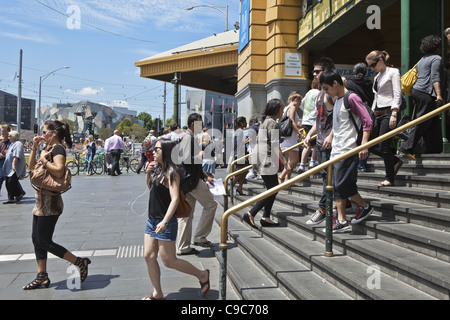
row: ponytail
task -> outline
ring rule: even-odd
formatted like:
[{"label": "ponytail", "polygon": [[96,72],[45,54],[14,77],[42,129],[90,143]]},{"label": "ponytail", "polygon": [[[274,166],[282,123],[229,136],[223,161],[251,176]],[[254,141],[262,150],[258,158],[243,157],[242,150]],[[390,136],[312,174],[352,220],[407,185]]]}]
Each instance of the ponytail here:
[{"label": "ponytail", "polygon": [[51,130],[55,130],[61,143],[63,140],[68,148],[72,148],[73,143],[71,137],[70,128],[67,122],[63,122],[56,120],[49,120],[44,124]]},{"label": "ponytail", "polygon": [[390,56],[388,52],[383,50],[384,51],[374,50],[366,56],[366,60],[377,61],[381,58],[384,62],[386,66],[392,67],[394,66],[388,63]]}]

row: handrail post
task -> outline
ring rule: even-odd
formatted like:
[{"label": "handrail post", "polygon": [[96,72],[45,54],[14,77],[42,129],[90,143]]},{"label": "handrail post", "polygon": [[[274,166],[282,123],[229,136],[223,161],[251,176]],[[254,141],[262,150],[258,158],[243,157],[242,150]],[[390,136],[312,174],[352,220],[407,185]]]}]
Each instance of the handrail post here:
[{"label": "handrail post", "polygon": [[333,205],[333,193],[334,189],[333,184],[333,165],[330,165],[327,169],[327,175],[326,198],[326,235],[325,240],[326,244],[325,249],[325,257],[333,257],[332,243],[333,241],[332,227]]},{"label": "handrail post", "polygon": [[226,296],[227,276],[227,256],[228,244],[226,243],[220,243],[219,247],[221,251],[222,255],[220,262],[220,269],[219,290],[219,300],[226,300]]}]

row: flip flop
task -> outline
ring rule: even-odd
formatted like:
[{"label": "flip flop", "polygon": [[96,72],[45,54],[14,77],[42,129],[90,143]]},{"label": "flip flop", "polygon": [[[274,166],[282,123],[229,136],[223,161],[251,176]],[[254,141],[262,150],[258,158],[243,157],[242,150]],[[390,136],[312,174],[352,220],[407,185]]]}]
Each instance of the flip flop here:
[{"label": "flip flop", "polygon": [[[205,296],[210,290],[210,281],[209,277],[210,275],[210,271],[211,270],[207,269],[206,270],[208,274],[208,278],[207,281],[203,282],[199,281],[201,288],[202,295]],[[207,290],[205,291],[202,290],[207,286]]]},{"label": "flip flop", "polygon": [[153,295],[153,293],[151,294],[150,295],[143,298],[140,300],[157,300],[161,301],[166,299],[164,297],[160,298],[155,298]]}]

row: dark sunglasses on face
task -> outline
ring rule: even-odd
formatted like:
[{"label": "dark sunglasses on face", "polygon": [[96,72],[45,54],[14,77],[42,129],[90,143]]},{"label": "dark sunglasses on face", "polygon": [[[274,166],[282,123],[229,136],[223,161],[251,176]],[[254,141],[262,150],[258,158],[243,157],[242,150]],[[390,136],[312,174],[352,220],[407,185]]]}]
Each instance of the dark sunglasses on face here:
[{"label": "dark sunglasses on face", "polygon": [[316,74],[318,74],[324,70],[315,69],[317,70],[313,70],[313,75]]},{"label": "dark sunglasses on face", "polygon": [[161,150],[163,149],[160,147],[154,147],[154,149],[155,153],[158,149]]},{"label": "dark sunglasses on face", "polygon": [[377,60],[377,61],[369,65],[370,68],[375,68],[378,63],[380,59]]}]

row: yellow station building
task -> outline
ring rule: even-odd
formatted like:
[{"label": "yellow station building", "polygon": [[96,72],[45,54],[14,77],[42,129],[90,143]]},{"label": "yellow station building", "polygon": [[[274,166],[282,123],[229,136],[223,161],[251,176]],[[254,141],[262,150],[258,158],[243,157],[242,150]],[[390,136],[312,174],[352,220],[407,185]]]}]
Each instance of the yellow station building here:
[{"label": "yellow station building", "polygon": [[286,101],[290,92],[294,90],[304,95],[309,89],[312,77],[312,63],[321,56],[327,56],[333,59],[344,76],[351,76],[351,70],[354,64],[364,61],[366,55],[374,49],[389,51],[391,58],[391,62],[404,73],[418,61],[421,56],[419,48],[421,40],[427,35],[436,34],[443,38],[444,56],[448,45],[443,33],[446,27],[450,27],[450,5],[444,0],[376,0],[372,1],[360,0],[241,0],[241,18],[239,31],[229,31],[135,63],[140,68],[141,76],[235,96],[238,102],[239,116],[261,115],[267,101],[272,98],[278,98]]}]

